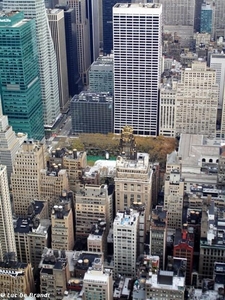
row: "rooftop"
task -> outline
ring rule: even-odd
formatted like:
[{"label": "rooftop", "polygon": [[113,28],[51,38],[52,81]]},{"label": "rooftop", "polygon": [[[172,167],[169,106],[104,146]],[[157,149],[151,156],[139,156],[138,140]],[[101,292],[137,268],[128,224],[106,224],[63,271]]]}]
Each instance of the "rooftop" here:
[{"label": "rooftop", "polygon": [[116,8],[122,8],[139,9],[156,9],[161,7],[161,4],[144,3],[140,3],[142,2],[138,3],[130,3],[132,4],[126,3],[118,3],[113,7]]},{"label": "rooftop", "polygon": [[129,215],[127,211],[125,212],[118,212],[114,220],[114,229],[115,227],[116,226],[136,226],[138,222],[139,214],[140,213],[133,213],[133,211],[131,208]]},{"label": "rooftop", "polygon": [[149,162],[149,154],[145,153],[137,153],[137,159],[135,160],[131,160],[124,156],[119,156],[117,157],[116,166],[117,170],[119,168],[118,172],[121,169],[127,169],[139,171],[144,170],[147,172],[148,172]]},{"label": "rooftop", "polygon": [[78,95],[76,95],[72,98],[71,103],[76,102],[85,102],[102,103],[112,103],[113,101],[113,97],[109,92],[105,92],[97,93],[89,91],[83,91]]},{"label": "rooftop", "polygon": [[[169,290],[180,291],[184,291],[185,287],[185,277],[183,277],[173,276],[173,272],[167,271],[163,271],[161,269],[159,274],[152,274],[152,276],[148,279],[146,280],[146,284],[151,285],[152,287],[152,288]],[[161,275],[165,277],[165,278],[164,282],[167,282],[166,278],[168,281],[167,285],[166,283],[159,283],[158,280],[158,275]]]}]

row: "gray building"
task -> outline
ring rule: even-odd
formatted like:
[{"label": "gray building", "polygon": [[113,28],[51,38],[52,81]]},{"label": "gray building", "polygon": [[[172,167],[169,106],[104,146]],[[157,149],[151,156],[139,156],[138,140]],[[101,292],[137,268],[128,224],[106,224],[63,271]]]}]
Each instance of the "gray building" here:
[{"label": "gray building", "polygon": [[71,101],[71,106],[72,130],[74,134],[85,133],[98,133],[107,134],[108,132],[112,132],[113,128],[113,97],[108,93],[97,93],[82,91],[79,95],[75,95]]},{"label": "gray building", "polygon": [[113,77],[113,55],[110,55],[106,56],[101,56],[94,62],[92,64],[89,71],[89,90],[92,92],[97,92],[95,93],[104,92],[108,92],[112,94],[113,94],[114,90]]}]

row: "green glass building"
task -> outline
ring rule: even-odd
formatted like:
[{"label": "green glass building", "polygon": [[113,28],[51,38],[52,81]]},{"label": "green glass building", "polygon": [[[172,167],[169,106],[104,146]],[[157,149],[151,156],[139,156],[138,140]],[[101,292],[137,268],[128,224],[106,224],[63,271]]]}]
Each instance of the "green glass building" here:
[{"label": "green glass building", "polygon": [[12,12],[8,13],[0,13],[0,84],[2,104],[4,115],[8,115],[9,123],[15,132],[23,132],[28,134],[28,137],[37,140],[42,140],[44,136],[44,126],[42,105],[38,61],[36,38],[35,21],[32,19],[24,19],[24,14],[21,12]]}]

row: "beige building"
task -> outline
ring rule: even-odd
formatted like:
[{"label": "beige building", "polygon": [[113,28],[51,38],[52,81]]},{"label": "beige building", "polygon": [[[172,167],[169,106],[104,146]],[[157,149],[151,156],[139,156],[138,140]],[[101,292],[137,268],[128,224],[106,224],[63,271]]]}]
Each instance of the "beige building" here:
[{"label": "beige building", "polygon": [[106,222],[98,221],[98,223],[94,225],[93,226],[89,235],[87,239],[87,250],[91,252],[100,252],[106,254],[107,248],[107,239]]},{"label": "beige building", "polygon": [[164,207],[167,211],[167,224],[168,228],[173,229],[182,228],[182,216],[183,208],[184,186],[184,181],[181,176],[181,161],[176,151],[175,151],[168,155],[167,154],[167,159],[165,179],[164,194]]},{"label": "beige building", "polygon": [[50,167],[52,167],[55,165],[53,164],[58,165],[67,170],[68,177],[69,181],[70,191],[71,189],[74,193],[78,188],[79,186],[78,182],[82,179],[83,171],[87,166],[87,157],[86,152],[82,151],[78,151],[74,148],[73,151],[69,151],[64,148],[63,149],[57,148],[57,149],[52,151],[49,159]]},{"label": "beige building", "polygon": [[31,140],[26,140],[23,144],[15,159],[14,165],[13,172],[11,176],[11,186],[12,190],[14,211],[16,215],[21,216],[26,216],[28,207],[33,199],[40,199],[40,177],[41,175],[40,170],[46,168],[46,164],[45,155],[44,145],[38,142],[34,142]]},{"label": "beige building", "polygon": [[48,201],[49,215],[50,217],[52,210],[52,209],[55,203],[61,195],[64,190],[68,190],[69,188],[68,177],[67,173],[65,169],[59,169],[57,165],[53,168],[48,169],[50,170],[44,169],[40,170],[40,199]]},{"label": "beige building", "polygon": [[112,202],[113,190],[109,189],[107,185],[84,185],[86,186],[81,186],[80,191],[76,193],[75,210],[76,218],[76,237],[88,237],[88,236],[93,225],[95,225],[100,218],[102,222],[106,222],[107,226],[107,231],[109,226],[112,221]]},{"label": "beige building", "polygon": [[47,207],[47,203],[42,201],[34,201],[34,213],[30,214],[28,213],[26,218],[17,218],[14,222],[14,232],[16,244],[17,252],[17,257],[19,261],[22,261],[27,263],[31,263],[33,269],[37,269],[41,259],[44,248],[49,246],[50,240],[50,221],[47,219],[48,215]]},{"label": "beige building", "polygon": [[[61,251],[49,249],[46,248],[43,253],[41,261],[39,265],[40,271],[40,290],[41,294],[49,294],[47,299],[54,300],[62,300],[64,293],[67,289],[67,283],[70,277],[68,261],[66,257],[65,251]],[[42,297],[41,299],[46,299],[46,297]]]},{"label": "beige building", "polygon": [[58,73],[59,91],[60,108],[62,110],[68,107],[69,95],[68,83],[67,62],[66,46],[65,29],[64,10],[60,9],[48,9],[47,12],[48,20],[55,51],[56,52],[57,64]]},{"label": "beige building", "polygon": [[219,96],[219,88],[216,82],[216,71],[207,67],[206,62],[200,61],[193,61],[191,68],[185,68],[181,73],[181,78],[180,82],[172,81],[171,84],[166,84],[161,87],[160,94],[160,128],[159,130],[160,134],[167,136],[175,136],[183,133],[211,135],[215,136],[216,132],[216,128],[217,112]]},{"label": "beige building", "polygon": [[2,261],[4,257],[5,254],[9,252],[14,252],[16,255],[16,248],[15,239],[14,235],[13,228],[12,209],[11,206],[9,190],[6,166],[0,165],[0,261]]},{"label": "beige building", "polygon": [[74,236],[74,224],[72,208],[71,204],[73,203],[67,202],[62,201],[53,206],[51,217],[52,231],[52,248],[56,250],[73,250],[74,244],[75,243]]},{"label": "beige building", "polygon": [[100,258],[96,258],[92,264],[91,269],[90,267],[84,276],[83,283],[84,298],[82,299],[87,300],[101,299],[108,300],[112,300],[113,298],[113,283],[111,271],[108,269],[103,270],[103,262]]},{"label": "beige building", "polygon": [[[21,299],[25,299],[25,298],[24,294],[28,295],[35,292],[34,287],[34,281],[32,269],[31,264],[24,263],[15,261],[11,261],[9,257],[9,260],[1,261],[0,264],[0,295],[5,294],[18,295],[19,293],[19,298]],[[11,297],[14,298],[16,297]]]}]

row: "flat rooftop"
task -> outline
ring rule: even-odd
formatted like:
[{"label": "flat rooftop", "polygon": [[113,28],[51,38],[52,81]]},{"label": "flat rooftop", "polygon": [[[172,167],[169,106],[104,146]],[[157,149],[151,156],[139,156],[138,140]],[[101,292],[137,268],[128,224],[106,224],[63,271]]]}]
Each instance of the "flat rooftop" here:
[{"label": "flat rooftop", "polygon": [[156,4],[150,3],[143,3],[139,2],[141,3],[118,3],[113,7],[115,8],[119,8],[136,9],[156,9],[161,7],[161,4],[155,3]]},{"label": "flat rooftop", "polygon": [[137,159],[135,160],[131,160],[127,158],[122,156],[118,156],[117,159],[116,164],[116,168],[126,169],[130,169],[138,171],[141,170],[146,170],[146,172],[148,171],[149,163],[149,154],[147,153],[137,153]]}]

